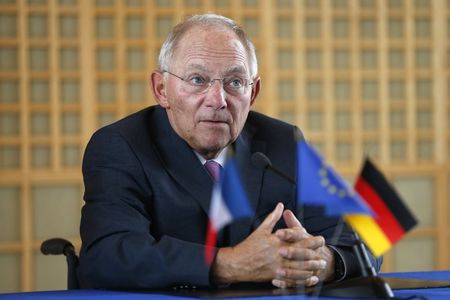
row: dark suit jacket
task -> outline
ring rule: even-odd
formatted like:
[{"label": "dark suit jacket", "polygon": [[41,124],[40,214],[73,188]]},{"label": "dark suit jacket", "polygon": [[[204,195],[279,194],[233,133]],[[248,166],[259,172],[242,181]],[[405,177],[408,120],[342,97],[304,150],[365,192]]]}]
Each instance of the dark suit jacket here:
[{"label": "dark suit jacket", "polygon": [[[204,246],[210,199],[213,182],[200,162],[186,142],[177,135],[169,124],[165,110],[158,106],[153,106],[129,116],[96,132],[87,146],[83,162],[83,170],[85,189],[85,205],[82,210],[81,229],[82,245],[78,275],[82,288],[153,288],[183,285],[210,286],[210,269],[204,262]],[[237,165],[255,215],[250,219],[237,221],[220,232],[217,247],[235,245],[251,233],[274,208],[277,202],[282,201],[286,207],[296,211],[305,227],[311,234],[324,236],[330,244],[337,220],[326,218],[316,209],[297,210],[295,186],[272,172],[253,166],[251,162],[251,154],[258,151],[265,153],[275,166],[295,178],[296,161],[294,133],[298,128],[255,112],[250,112],[246,125],[235,143]],[[350,245],[348,231],[344,229],[344,235],[335,243],[346,261],[349,273],[356,274],[354,258],[346,246]]]}]

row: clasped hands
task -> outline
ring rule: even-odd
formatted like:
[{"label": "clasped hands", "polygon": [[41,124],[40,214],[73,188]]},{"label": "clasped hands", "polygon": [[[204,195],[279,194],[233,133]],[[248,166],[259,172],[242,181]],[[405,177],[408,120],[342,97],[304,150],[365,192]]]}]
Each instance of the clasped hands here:
[{"label": "clasped hands", "polygon": [[[265,219],[259,227],[242,242],[233,247],[220,248],[212,267],[212,276],[216,283],[257,282],[271,282],[274,286],[282,288],[287,287],[312,286],[321,281],[327,281],[334,278],[334,252],[325,245],[324,237],[310,235],[290,210],[284,210],[283,203],[278,203],[276,207]],[[274,226],[282,217],[288,228],[279,229],[273,233]]]}]

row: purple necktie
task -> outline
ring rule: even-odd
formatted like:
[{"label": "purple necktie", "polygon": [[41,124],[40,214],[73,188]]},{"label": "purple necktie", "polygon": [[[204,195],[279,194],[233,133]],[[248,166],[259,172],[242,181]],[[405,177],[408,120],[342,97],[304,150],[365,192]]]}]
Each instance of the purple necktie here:
[{"label": "purple necktie", "polygon": [[220,172],[222,167],[219,163],[213,160],[207,160],[204,165],[211,176],[215,182],[219,181]]}]

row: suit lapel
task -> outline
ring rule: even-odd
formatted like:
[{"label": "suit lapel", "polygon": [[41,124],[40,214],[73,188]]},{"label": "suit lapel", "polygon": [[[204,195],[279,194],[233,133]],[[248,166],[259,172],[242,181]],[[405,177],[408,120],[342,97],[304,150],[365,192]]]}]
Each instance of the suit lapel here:
[{"label": "suit lapel", "polygon": [[[266,146],[265,142],[253,139],[252,131],[246,128],[237,140],[235,144],[236,154],[236,161],[244,188],[246,190],[250,206],[256,215],[257,212],[260,198],[260,194],[263,176],[263,169],[253,165],[251,161],[251,155],[256,152],[260,151],[263,152]],[[238,220],[230,225],[229,231],[230,235],[230,245],[234,245],[246,238],[252,229],[252,219],[244,219],[242,220]]]},{"label": "suit lapel", "polygon": [[187,143],[176,134],[169,122],[165,111],[161,109],[157,119],[153,124],[159,128],[153,131],[156,137],[155,142],[156,149],[163,163],[165,168],[169,174],[178,184],[182,186],[184,190],[194,198],[205,212],[207,214],[209,210],[210,200],[212,190],[213,182],[211,178],[207,173],[201,163]]}]

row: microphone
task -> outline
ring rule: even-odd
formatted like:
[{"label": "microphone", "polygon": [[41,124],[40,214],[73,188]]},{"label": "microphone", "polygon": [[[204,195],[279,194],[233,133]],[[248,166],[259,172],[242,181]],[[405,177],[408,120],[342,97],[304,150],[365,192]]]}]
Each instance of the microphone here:
[{"label": "microphone", "polygon": [[281,177],[282,177],[288,181],[293,184],[296,184],[295,180],[290,176],[286,174],[280,170],[274,167],[273,166],[270,160],[266,155],[261,152],[256,152],[252,154],[251,159],[252,163],[256,166],[260,167],[264,169],[269,169]]}]

